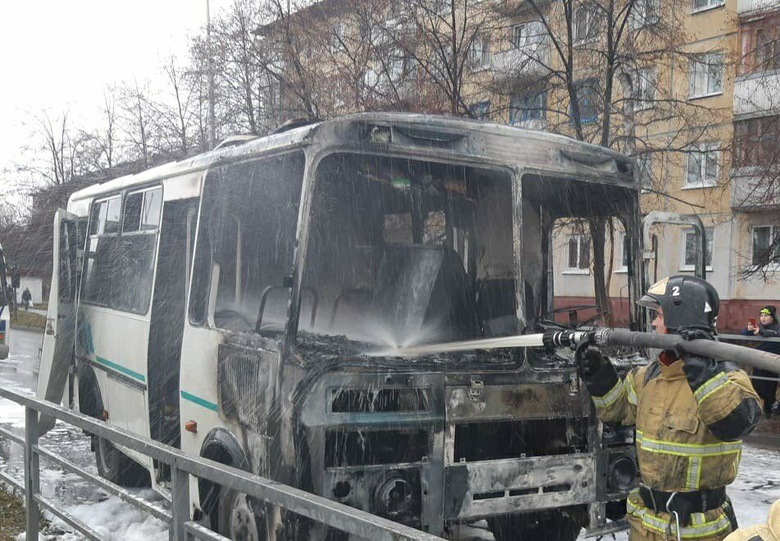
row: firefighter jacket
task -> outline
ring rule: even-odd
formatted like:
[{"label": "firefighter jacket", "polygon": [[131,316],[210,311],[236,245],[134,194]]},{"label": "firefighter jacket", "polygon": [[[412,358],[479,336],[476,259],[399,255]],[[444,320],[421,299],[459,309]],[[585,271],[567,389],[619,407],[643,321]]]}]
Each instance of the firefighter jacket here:
[{"label": "firefighter jacket", "polygon": [[738,530],[730,534],[724,541],[780,541],[780,500],[777,500],[770,508],[767,524],[758,525]]},{"label": "firefighter jacket", "polygon": [[[605,422],[636,426],[636,448],[642,483],[652,489],[665,492],[690,491],[723,487],[735,480],[743,443],[739,440],[754,428],[760,417],[760,404],[748,377],[732,363],[694,356],[686,356],[684,361],[664,351],[659,360],[629,372],[623,379],[619,378],[612,364],[608,361],[594,373],[583,377],[594,403],[599,419]],[[735,528],[729,519],[734,514],[725,508],[725,507],[691,515],[689,524],[681,528],[681,537],[689,539],[721,538]],[[658,533],[669,532],[670,515],[647,508],[636,491],[630,495],[627,503],[629,520],[633,528]]]}]

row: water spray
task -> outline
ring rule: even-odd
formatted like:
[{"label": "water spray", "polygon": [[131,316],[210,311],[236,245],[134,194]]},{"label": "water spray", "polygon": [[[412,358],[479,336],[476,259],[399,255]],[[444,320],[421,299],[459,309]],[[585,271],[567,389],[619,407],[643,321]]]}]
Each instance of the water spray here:
[{"label": "water spray", "polygon": [[692,354],[729,361],[774,372],[780,372],[780,356],[764,351],[708,339],[686,339],[681,335],[651,333],[609,328],[597,328],[586,331],[582,330],[552,329],[543,333],[435,344],[401,348],[391,354],[398,356],[415,356],[482,349],[542,347],[554,348],[567,347],[575,347],[584,341],[598,345],[612,345],[639,348],[650,348],[676,351],[682,354]]}]

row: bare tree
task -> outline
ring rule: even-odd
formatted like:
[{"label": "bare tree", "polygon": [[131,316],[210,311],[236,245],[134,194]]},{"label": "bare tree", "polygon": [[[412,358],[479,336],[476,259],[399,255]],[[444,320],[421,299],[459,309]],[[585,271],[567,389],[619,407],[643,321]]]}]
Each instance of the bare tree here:
[{"label": "bare tree", "polygon": [[[446,112],[454,115],[483,116],[481,112],[472,107],[475,97],[485,93],[488,89],[484,83],[485,75],[491,67],[490,62],[491,43],[499,23],[496,11],[485,3],[472,0],[392,0],[388,4],[382,19],[374,22],[381,34],[401,55],[403,78],[416,83],[409,94],[421,100],[421,108],[433,112]],[[379,55],[379,58],[388,58],[391,63],[382,66],[386,72],[397,73],[399,60],[391,55]]]},{"label": "bare tree", "polygon": [[260,133],[260,100],[259,93],[261,72],[258,65],[258,55],[253,32],[261,22],[260,13],[256,3],[243,0],[236,0],[231,9],[227,11],[225,16],[214,25],[211,36],[216,42],[216,47],[219,58],[221,85],[225,90],[221,104],[234,123],[240,126],[239,131],[254,134]]},{"label": "bare tree", "polygon": [[57,185],[66,183],[72,178],[76,170],[76,161],[78,138],[69,125],[69,112],[65,111],[53,118],[48,111],[45,110],[36,115],[30,115],[33,127],[33,137],[37,144],[34,149],[40,152],[43,157],[41,163],[31,162],[21,168],[35,175],[46,183]]},{"label": "bare tree", "polygon": [[196,146],[193,140],[198,131],[198,87],[192,84],[192,79],[187,71],[179,66],[175,57],[171,55],[167,59],[163,69],[167,84],[167,92],[164,93],[165,98],[149,103],[150,109],[153,114],[160,129],[161,143],[160,152],[180,158],[189,155]]},{"label": "bare tree", "polygon": [[120,88],[120,107],[123,113],[123,130],[131,145],[134,154],[143,164],[147,168],[153,151],[153,143],[151,139],[153,130],[152,125],[153,120],[152,108],[148,83],[140,84],[136,79],[131,83],[125,83]]},{"label": "bare tree", "polygon": [[320,39],[312,39],[311,24],[311,16],[305,11],[307,7],[306,3],[286,0],[267,0],[264,4],[261,13],[262,20],[267,21],[258,31],[257,57],[260,69],[267,75],[267,79],[274,82],[279,88],[279,106],[282,115],[287,117],[302,116],[308,118],[321,118],[320,112],[315,64],[312,59],[316,44],[321,43]]},{"label": "bare tree", "polygon": [[99,171],[105,173],[111,170],[122,158],[121,142],[119,136],[119,117],[116,111],[116,99],[114,87],[108,87],[104,90],[103,101],[99,114],[99,124],[94,130],[79,130],[80,149],[78,161],[82,164],[81,172],[94,172]]}]

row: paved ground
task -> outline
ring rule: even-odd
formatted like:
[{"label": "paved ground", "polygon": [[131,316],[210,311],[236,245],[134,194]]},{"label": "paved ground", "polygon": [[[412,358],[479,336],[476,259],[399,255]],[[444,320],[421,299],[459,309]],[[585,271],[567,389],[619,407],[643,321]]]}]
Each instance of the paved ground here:
[{"label": "paved ground", "polygon": [[744,440],[750,443],[774,449],[780,450],[780,418],[763,419],[757,429],[749,436]]}]

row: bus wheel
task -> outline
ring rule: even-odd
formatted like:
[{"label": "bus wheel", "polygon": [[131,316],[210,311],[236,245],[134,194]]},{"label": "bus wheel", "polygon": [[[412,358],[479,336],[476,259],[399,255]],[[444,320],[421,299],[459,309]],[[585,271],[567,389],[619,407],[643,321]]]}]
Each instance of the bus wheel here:
[{"label": "bus wheel", "polygon": [[263,541],[266,537],[265,520],[254,512],[245,494],[223,487],[220,491],[218,506],[218,533],[235,541]]},{"label": "bus wheel", "polygon": [[150,485],[150,477],[147,470],[115,448],[113,444],[108,440],[95,436],[96,441],[95,450],[96,460],[98,472],[100,476],[122,487],[144,487]]},{"label": "bus wheel", "polygon": [[581,528],[568,514],[557,512],[550,512],[542,514],[532,513],[518,515],[511,515],[493,518],[488,520],[489,527],[497,541],[533,541],[543,539],[547,541],[575,541],[579,535]]}]

